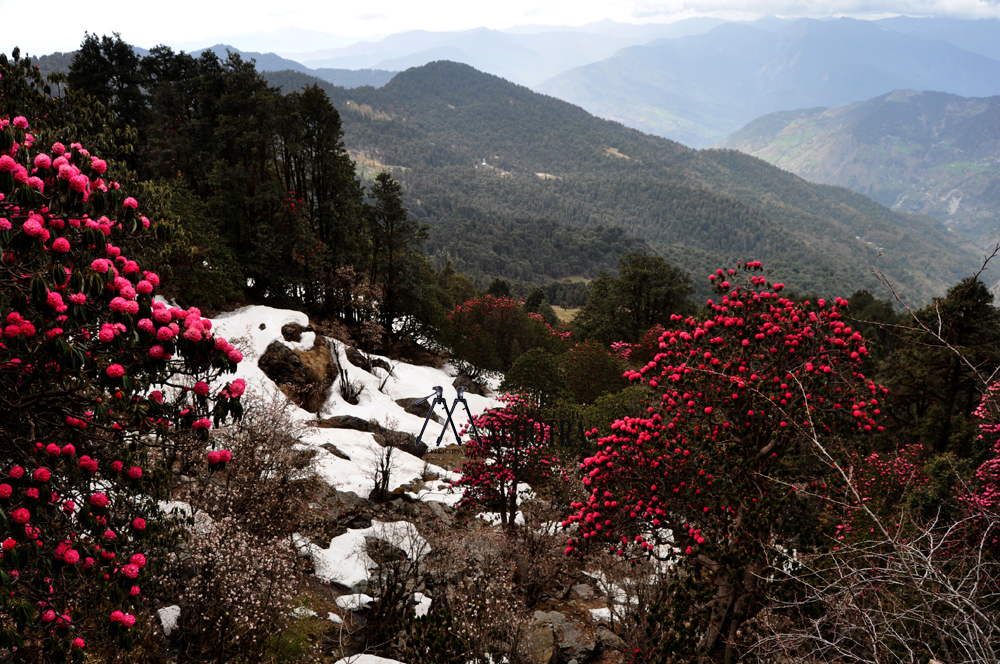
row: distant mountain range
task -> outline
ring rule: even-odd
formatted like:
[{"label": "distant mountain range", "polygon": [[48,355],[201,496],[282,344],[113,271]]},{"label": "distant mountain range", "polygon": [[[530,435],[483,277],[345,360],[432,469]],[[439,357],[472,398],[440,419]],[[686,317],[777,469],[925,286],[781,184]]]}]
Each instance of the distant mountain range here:
[{"label": "distant mountain range", "polygon": [[[255,60],[260,71],[296,70],[345,87],[382,86],[398,71],[440,60],[459,62],[575,104],[596,115],[694,147],[705,147],[721,140],[755,118],[777,111],[846,105],[902,89],[943,92],[969,97],[1000,95],[1000,19],[969,20],[897,17],[873,21],[846,19],[791,19],[767,17],[751,22],[727,22],[711,18],[695,18],[668,24],[632,24],[603,21],[578,27],[529,25],[497,30],[483,28],[454,32],[410,31],[346,45],[344,37],[311,30],[285,28],[269,33],[231,35],[210,49],[221,55],[228,49]],[[247,44],[275,49],[258,51]]]},{"label": "distant mountain range", "polygon": [[[989,57],[1000,51],[1000,21],[892,20],[884,23],[845,19],[833,20],[802,19],[791,23],[751,24],[726,23],[700,35],[653,42],[621,50],[612,57],[562,73],[535,88],[539,91],[575,103],[595,114],[696,147],[711,145],[756,117],[779,110],[843,105],[899,89],[944,91],[965,96],[988,96],[1000,93],[1000,61]],[[992,45],[983,35],[993,35]]]},{"label": "distant mountain range", "polygon": [[[912,300],[925,301],[969,273],[977,259],[958,234],[950,234],[930,218],[899,214],[847,189],[817,185],[733,150],[698,151],[591,116],[580,108],[458,63],[438,62],[401,72],[380,89],[366,87],[344,90],[297,71],[267,72],[268,81],[288,92],[315,84],[325,88],[344,120],[345,143],[365,175],[387,168],[403,183],[409,209],[432,228],[427,250],[438,259],[451,259],[457,268],[474,274],[521,279],[565,278],[581,272],[587,277],[626,247],[645,245],[692,272],[700,286],[708,270],[739,260],[764,259],[790,287],[802,292],[843,293],[878,285],[869,270],[875,258]],[[575,267],[560,260],[560,247],[575,247],[573,255],[598,257]]]},{"label": "distant mountain range", "polygon": [[716,147],[736,149],[760,158],[811,181],[848,187],[896,210],[932,215],[984,247],[1000,241],[1000,97],[967,98],[941,93],[900,90],[848,106],[779,112],[760,117],[719,143]]}]

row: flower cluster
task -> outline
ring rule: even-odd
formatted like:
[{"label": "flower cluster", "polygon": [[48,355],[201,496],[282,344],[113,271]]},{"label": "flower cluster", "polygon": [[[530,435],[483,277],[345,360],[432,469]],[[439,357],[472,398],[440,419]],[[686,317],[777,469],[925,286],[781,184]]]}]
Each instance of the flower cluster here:
[{"label": "flower cluster", "polygon": [[4,258],[0,272],[2,335],[0,342],[0,388],[7,397],[0,424],[8,466],[0,486],[0,509],[6,515],[0,571],[18,581],[0,596],[0,612],[14,621],[0,633],[0,649],[17,647],[30,659],[29,643],[40,652],[64,652],[104,643],[128,649],[139,605],[149,537],[162,530],[164,518],[150,498],[162,490],[164,478],[158,446],[168,438],[175,445],[186,436],[204,447],[210,424],[243,413],[238,400],[245,387],[235,381],[212,400],[207,391],[185,392],[178,384],[210,385],[242,360],[242,353],[214,332],[197,308],[171,307],[153,298],[161,280],[155,272],[143,270],[136,256],[155,227],[139,213],[139,202],[106,176],[113,169],[78,143],[45,142],[29,133],[31,121],[21,116],[0,119],[0,248]]}]

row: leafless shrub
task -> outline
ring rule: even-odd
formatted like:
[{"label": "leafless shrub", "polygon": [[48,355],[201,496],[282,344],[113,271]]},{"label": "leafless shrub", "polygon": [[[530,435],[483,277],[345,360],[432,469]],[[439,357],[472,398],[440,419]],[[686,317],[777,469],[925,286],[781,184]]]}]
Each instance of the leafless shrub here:
[{"label": "leafless shrub", "polygon": [[193,533],[185,549],[184,564],[192,574],[183,582],[178,600],[182,608],[178,637],[188,661],[225,660],[227,653],[248,657],[261,651],[268,636],[286,625],[299,580],[296,557],[287,539],[262,540],[242,526],[237,515],[215,521],[207,532]]},{"label": "leafless shrub", "polygon": [[606,597],[613,631],[621,637],[629,650],[652,651],[660,639],[664,626],[658,621],[649,622],[648,618],[667,599],[673,578],[657,560],[648,558],[628,559],[602,551],[595,556],[591,563],[595,571],[593,577],[602,594]]},{"label": "leafless shrub", "polygon": [[364,384],[359,381],[353,381],[350,379],[346,368],[340,367],[338,388],[342,398],[348,403],[353,405],[357,405],[359,401],[359,397],[364,390]]}]

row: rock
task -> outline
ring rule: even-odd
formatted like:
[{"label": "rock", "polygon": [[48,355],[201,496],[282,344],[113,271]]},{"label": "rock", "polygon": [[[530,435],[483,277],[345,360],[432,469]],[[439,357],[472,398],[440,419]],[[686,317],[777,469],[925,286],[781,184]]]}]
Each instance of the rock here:
[{"label": "rock", "polygon": [[311,325],[309,326],[303,326],[297,323],[292,322],[286,324],[281,327],[281,334],[285,341],[294,342],[300,342],[302,333],[309,331],[314,331]]},{"label": "rock", "polygon": [[351,429],[370,433],[374,433],[380,430],[380,427],[370,421],[355,416],[347,415],[342,415],[319,420],[315,425],[320,428],[345,429]]},{"label": "rock", "polygon": [[596,629],[596,640],[603,650],[607,650],[618,651],[624,648],[624,641],[617,635],[605,627],[601,626]]},{"label": "rock", "polygon": [[527,644],[529,661],[533,664],[554,664],[556,652],[554,632],[550,624],[538,624],[531,632],[528,637]]},{"label": "rock", "polygon": [[[394,402],[405,410],[406,412],[425,419],[431,408],[433,399],[425,400],[421,403],[416,403],[422,400],[416,397],[409,397],[407,398],[398,399]],[[432,414],[431,419],[440,424],[444,424],[445,420],[436,413]]]},{"label": "rock", "polygon": [[594,591],[592,587],[586,584],[579,584],[572,586],[570,591],[572,596],[577,599],[584,600],[591,600],[594,596]]},{"label": "rock", "polygon": [[349,461],[350,457],[344,453],[331,443],[325,443],[319,446],[338,457]]},{"label": "rock", "polygon": [[372,373],[373,368],[378,368],[386,371],[390,371],[391,367],[386,361],[379,358],[370,358],[354,347],[345,345],[345,354],[349,362],[353,365],[367,372]]},{"label": "rock", "polygon": [[309,412],[317,413],[325,402],[329,390],[338,374],[336,361],[325,338],[317,337],[316,341],[309,351],[293,350],[278,340],[272,342],[258,361],[258,366],[270,379],[274,381],[288,398]]},{"label": "rock", "polygon": [[560,657],[564,660],[575,659],[585,661],[592,655],[596,645],[593,639],[582,622],[557,611],[545,612],[538,611],[533,615],[539,622],[551,624],[560,653]]},{"label": "rock", "polygon": [[178,604],[158,609],[157,613],[164,631],[164,634],[169,637],[171,633],[177,626],[181,610]]},{"label": "rock", "polygon": [[469,394],[473,394],[481,396],[488,396],[486,388],[467,375],[463,374],[457,377],[453,382],[453,387],[457,388],[464,387]]},{"label": "rock", "polygon": [[462,445],[452,444],[450,445],[433,449],[427,452],[422,458],[430,463],[451,471],[460,470],[466,459]]}]

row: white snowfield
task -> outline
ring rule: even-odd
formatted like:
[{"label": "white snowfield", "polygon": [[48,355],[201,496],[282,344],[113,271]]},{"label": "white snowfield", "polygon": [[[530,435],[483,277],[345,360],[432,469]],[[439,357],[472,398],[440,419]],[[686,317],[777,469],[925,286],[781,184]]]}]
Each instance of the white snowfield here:
[{"label": "white snowfield", "polygon": [[[458,393],[452,386],[454,376],[449,374],[449,364],[443,369],[398,363],[377,355],[393,366],[393,375],[385,382],[385,371],[375,367],[372,374],[352,365],[347,359],[341,342],[329,340],[350,380],[365,385],[357,406],[343,401],[335,381],[318,418],[348,415],[385,424],[396,421],[391,428],[418,435],[425,419],[405,412],[394,400],[410,397],[422,397],[432,394],[434,386],[441,386],[449,409]],[[315,333],[304,333],[300,343],[283,341],[280,328],[287,323],[309,325],[305,313],[262,306],[249,306],[213,318],[213,334],[224,337],[243,351],[245,356],[235,375],[223,376],[226,382],[240,377],[246,380],[248,390],[266,394],[277,393],[277,386],[257,367],[257,361],[275,339],[292,349],[309,350],[316,341]],[[349,429],[311,428],[302,442],[319,450],[314,469],[324,481],[339,491],[351,491],[366,499],[373,486],[372,470],[375,458],[384,450],[374,440],[372,434]],[[442,479],[452,479],[458,476],[397,449],[389,489],[393,490],[422,477],[425,468]],[[454,503],[460,498],[439,484],[432,489],[410,494],[420,500]],[[489,407],[499,405],[497,400],[466,394],[470,411],[476,416]],[[443,427],[431,419],[422,440],[433,447]],[[304,421],[315,421],[318,416],[298,408],[293,408],[293,416]],[[462,405],[458,404],[455,420],[458,430],[467,420]],[[351,459],[346,461],[321,447],[329,442]],[[448,429],[441,445],[454,444],[454,434]],[[435,411],[444,419],[443,409],[439,405]],[[384,380],[384,393],[377,389]]]},{"label": "white snowfield", "polygon": [[404,664],[396,660],[389,659],[367,654],[362,654],[348,657],[339,660],[334,664]]},{"label": "white snowfield", "polygon": [[300,554],[311,556],[314,566],[314,574],[323,581],[330,581],[351,589],[364,590],[372,570],[376,569],[376,565],[364,550],[367,537],[382,540],[402,550],[411,561],[418,561],[432,550],[426,541],[417,531],[413,524],[405,521],[391,522],[380,522],[373,519],[371,527],[363,529],[349,529],[346,533],[332,539],[327,549],[307,542],[304,537],[296,536],[296,547]]}]

